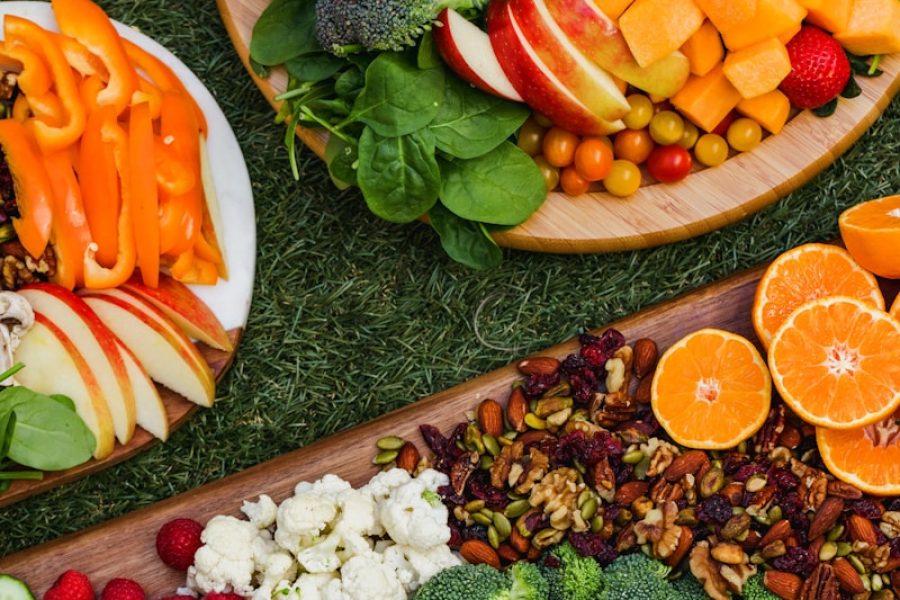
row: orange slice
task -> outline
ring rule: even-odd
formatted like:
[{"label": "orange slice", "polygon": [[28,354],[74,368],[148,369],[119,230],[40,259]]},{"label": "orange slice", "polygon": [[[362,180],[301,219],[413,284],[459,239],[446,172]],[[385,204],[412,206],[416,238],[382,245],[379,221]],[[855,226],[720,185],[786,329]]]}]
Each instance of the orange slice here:
[{"label": "orange slice", "polygon": [[882,420],[900,407],[900,324],[883,311],[875,309],[852,297],[833,297],[814,300],[803,305],[788,318],[775,335],[768,352],[768,362],[773,380],[784,401],[802,418],[815,425],[833,429],[854,429]]},{"label": "orange slice", "polygon": [[848,296],[860,299],[875,308],[884,309],[884,300],[875,278],[857,264],[846,250],[832,245],[813,243],[799,246],[782,254],[772,262],[761,279],[756,292],[752,313],[754,328],[761,342],[768,348],[776,331],[793,311],[807,301],[828,296]]},{"label": "orange slice", "polygon": [[900,279],[900,194],[858,204],[844,211],[839,218],[839,227],[843,241],[850,253],[861,266],[882,277]]},{"label": "orange slice", "polygon": [[660,424],[676,442],[684,446],[701,449],[723,449],[733,447],[754,434],[766,420],[771,402],[771,379],[763,358],[750,341],[736,334],[715,329],[703,329],[685,337],[669,348],[660,359],[652,383],[651,406]]},{"label": "orange slice", "polygon": [[890,309],[890,315],[894,318],[900,321],[900,294],[898,294],[895,299]]},{"label": "orange slice", "polygon": [[840,431],[817,428],[817,440],[820,454],[826,466],[833,475],[843,481],[871,494],[882,496],[896,495],[900,494],[900,426],[898,422],[899,415],[895,414],[883,421],[857,429]]}]

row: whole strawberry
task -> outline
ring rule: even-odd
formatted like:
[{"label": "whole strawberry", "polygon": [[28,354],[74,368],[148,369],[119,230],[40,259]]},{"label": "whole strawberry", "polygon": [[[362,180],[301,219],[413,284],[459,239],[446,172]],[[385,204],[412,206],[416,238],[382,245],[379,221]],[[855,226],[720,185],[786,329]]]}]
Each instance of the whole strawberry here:
[{"label": "whole strawberry", "polygon": [[95,595],[90,581],[86,575],[76,570],[67,570],[58,578],[54,584],[44,595],[44,600],[94,600]]},{"label": "whole strawberry", "polygon": [[157,535],[156,544],[157,551],[162,561],[167,565],[175,569],[185,571],[194,563],[194,553],[202,546],[201,535],[204,527],[195,520],[184,518],[180,518],[169,522],[162,526]]},{"label": "whole strawberry", "polygon": [[218,593],[212,592],[203,596],[203,600],[244,600],[244,597],[234,593]]},{"label": "whole strawberry", "polygon": [[837,97],[847,84],[851,73],[851,68],[844,50],[832,36],[815,26],[803,26],[800,32],[793,37],[786,45],[792,68],[790,74],[782,81],[780,88],[795,106],[805,109],[819,108]]},{"label": "whole strawberry", "polygon": [[100,596],[100,600],[146,600],[146,596],[144,591],[138,583],[132,580],[123,578],[116,578],[109,581],[104,588]]}]

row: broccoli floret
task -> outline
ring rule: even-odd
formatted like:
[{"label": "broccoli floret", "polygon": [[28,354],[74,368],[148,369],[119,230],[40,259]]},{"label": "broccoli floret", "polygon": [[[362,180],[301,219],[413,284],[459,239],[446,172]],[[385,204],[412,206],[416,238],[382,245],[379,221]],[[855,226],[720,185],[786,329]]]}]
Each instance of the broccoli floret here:
[{"label": "broccoli floret", "polygon": [[418,600],[547,600],[548,592],[548,585],[535,565],[525,562],[518,562],[505,572],[499,571],[487,565],[459,565],[441,571],[420,588],[414,599]]},{"label": "broccoli floret", "polygon": [[707,600],[708,596],[705,591],[702,584],[689,572],[672,582],[672,587],[679,593],[678,600]]},{"label": "broccoli floret", "polygon": [[777,600],[780,598],[771,592],[764,586],[762,573],[757,573],[745,582],[741,591],[741,597],[745,600]]},{"label": "broccoli floret", "polygon": [[316,36],[324,49],[339,56],[363,50],[379,51],[400,50],[407,46],[415,45],[417,39],[431,28],[441,11],[446,8],[461,10],[480,8],[486,0],[316,0]]},{"label": "broccoli floret", "polygon": [[602,571],[596,560],[591,557],[583,557],[577,553],[573,546],[567,542],[562,544],[545,554],[540,564],[540,569],[549,584],[549,600],[594,600],[600,592],[603,586]]},{"label": "broccoli floret", "polygon": [[670,570],[666,565],[640,553],[636,553],[619,557],[603,571],[604,581],[604,588],[597,600],[670,600],[678,597],[678,593],[666,578]]},{"label": "broccoli floret", "polygon": [[509,600],[548,600],[549,586],[540,571],[534,564],[526,562],[517,562],[510,567],[507,571],[511,584],[508,596]]}]

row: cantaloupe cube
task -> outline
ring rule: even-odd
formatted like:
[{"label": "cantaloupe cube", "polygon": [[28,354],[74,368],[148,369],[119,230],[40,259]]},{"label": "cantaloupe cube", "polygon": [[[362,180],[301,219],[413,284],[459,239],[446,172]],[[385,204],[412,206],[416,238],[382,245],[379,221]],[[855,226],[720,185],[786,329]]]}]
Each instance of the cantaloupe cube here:
[{"label": "cantaloupe cube", "polygon": [[642,67],[646,67],[679,49],[702,25],[704,16],[693,0],[635,0],[620,18],[619,27],[637,63]]},{"label": "cantaloupe cube", "polygon": [[633,0],[595,0],[596,4],[604,14],[614,20],[618,20],[622,13],[632,4]]},{"label": "cantaloupe cube", "polygon": [[777,38],[781,43],[786,45],[797,33],[799,33],[802,27],[802,23],[797,23],[795,27],[780,34]]},{"label": "cantaloupe cube", "polygon": [[711,22],[705,21],[698,31],[682,46],[681,51],[689,58],[691,74],[700,76],[705,75],[721,62],[724,56],[724,48],[718,31]]},{"label": "cantaloupe cube", "polygon": [[812,23],[832,33],[846,29],[854,2],[854,0],[796,0],[799,4],[808,10],[807,20]]},{"label": "cantaloupe cube", "polygon": [[900,51],[900,0],[856,0],[851,15],[847,28],[843,31],[836,33],[834,37],[850,52],[861,55],[880,54],[886,54]]},{"label": "cantaloupe cube", "polygon": [[721,29],[726,47],[733,51],[741,49],[772,37],[776,37],[795,28],[806,17],[807,11],[794,0],[758,0],[757,11],[751,19],[743,24],[733,28]]},{"label": "cantaloupe cube", "polygon": [[779,133],[786,123],[790,113],[790,100],[778,89],[756,97],[742,100],[735,108],[739,113],[756,121],[767,130],[773,134]]},{"label": "cantaloupe cube", "polygon": [[741,94],[742,98],[753,98],[769,92],[776,89],[781,82],[791,71],[791,64],[789,55],[784,45],[777,38],[771,38],[738,51],[729,53],[725,60],[723,69],[726,76],[732,84]]},{"label": "cantaloupe cube", "polygon": [[703,77],[692,76],[681,90],[671,99],[671,103],[685,116],[695,124],[706,131],[712,131],[742,99],[740,94],[729,81],[724,74],[722,64]]},{"label": "cantaloupe cube", "polygon": [[695,0],[699,7],[719,31],[735,28],[748,21],[756,14],[758,0]]}]

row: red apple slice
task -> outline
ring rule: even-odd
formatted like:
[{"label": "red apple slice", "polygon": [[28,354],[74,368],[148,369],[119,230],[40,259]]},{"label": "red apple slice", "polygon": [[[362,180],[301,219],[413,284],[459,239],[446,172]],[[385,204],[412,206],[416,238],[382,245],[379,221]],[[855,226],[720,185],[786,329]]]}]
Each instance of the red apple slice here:
[{"label": "red apple slice", "polygon": [[125,365],[113,334],[82,299],[67,289],[54,284],[38,283],[23,287],[19,292],[30,303],[37,314],[42,314],[65,334],[92,368],[112,416],[116,437],[122,445],[128,443],[133,435],[136,423],[134,394]]},{"label": "red apple slice", "polygon": [[488,31],[492,46],[504,71],[514,86],[533,109],[543,114],[560,127],[576,133],[590,135],[605,135],[625,129],[621,121],[607,121],[595,114],[558,79],[543,63],[525,39],[520,27],[513,17],[507,0],[493,0],[488,7]]},{"label": "red apple slice", "polygon": [[96,375],[69,337],[47,317],[36,311],[34,325],[22,339],[15,353],[15,361],[26,365],[16,376],[16,382],[44,395],[59,394],[67,396],[74,402],[77,413],[95,437],[96,445],[93,454],[96,459],[103,459],[113,452],[115,441],[115,433],[112,417]]},{"label": "red apple slice", "polygon": [[226,331],[214,314],[188,287],[169,276],[161,274],[157,288],[152,288],[144,285],[139,277],[133,277],[119,289],[143,298],[161,310],[187,335],[217,349],[230,352],[234,349]]},{"label": "red apple slice", "polygon": [[156,387],[137,359],[123,343],[118,343],[135,396],[136,418],[137,425],[145,430],[155,437],[163,441],[168,438],[170,431],[168,417],[165,406]]},{"label": "red apple slice", "polygon": [[445,8],[440,14],[432,31],[435,44],[448,66],[464,80],[484,91],[517,102],[523,102],[522,98],[506,76],[497,59],[487,34],[454,10]]}]

